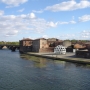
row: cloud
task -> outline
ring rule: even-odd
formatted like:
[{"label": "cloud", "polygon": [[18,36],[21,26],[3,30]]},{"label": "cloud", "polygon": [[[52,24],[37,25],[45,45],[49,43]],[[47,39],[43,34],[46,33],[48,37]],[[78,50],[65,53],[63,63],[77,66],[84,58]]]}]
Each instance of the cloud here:
[{"label": "cloud", "polygon": [[[44,19],[40,18],[36,18],[36,15],[33,13],[29,13],[29,14],[13,15],[4,15],[0,16],[0,29],[1,35],[8,37],[10,37],[18,35],[21,33],[24,33],[25,34],[33,32],[36,33],[41,33],[48,29],[49,28],[54,28],[58,26],[59,25],[66,24],[70,24],[74,23],[74,21],[64,22],[59,22],[47,21]],[[82,32],[77,34],[76,33],[72,34],[74,33],[70,34],[63,34],[63,35],[61,34],[56,36],[56,38],[65,39],[90,39],[90,31],[85,30],[83,31]],[[41,36],[44,38],[48,38],[48,36],[46,35]],[[25,33],[26,31],[27,33]]]},{"label": "cloud", "polygon": [[85,39],[90,39],[90,31],[84,30],[80,33],[82,38]]},{"label": "cloud", "polygon": [[79,21],[82,22],[90,21],[90,15],[85,15],[81,17],[79,17]]},{"label": "cloud", "polygon": [[48,36],[47,35],[43,35],[42,38],[48,39]]},{"label": "cloud", "polygon": [[73,20],[69,22],[72,24],[76,24],[76,21]]},{"label": "cloud", "polygon": [[58,24],[58,22],[55,23],[51,21],[52,22],[48,22],[47,25],[49,27],[56,27]]},{"label": "cloud", "polygon": [[73,40],[71,39],[82,40],[90,40],[90,30],[83,30],[83,31],[75,33],[71,33],[61,34],[55,37],[56,38],[60,37],[58,38],[64,40],[68,39]]},{"label": "cloud", "polygon": [[24,3],[28,1],[29,0],[0,0],[2,2],[6,4],[7,5],[6,8],[14,7],[19,6],[19,5]]},{"label": "cloud", "polygon": [[35,11],[37,10],[32,10],[32,12],[37,13],[43,13],[43,10]]},{"label": "cloud", "polygon": [[43,10],[49,10],[53,12],[64,11],[70,11],[78,9],[82,9],[85,8],[90,7],[90,1],[86,0],[81,0],[78,4],[75,0],[72,0],[64,2],[58,4],[52,5],[54,6],[48,6]]},{"label": "cloud", "polygon": [[18,10],[18,12],[22,12],[26,9],[23,8],[23,9]]},{"label": "cloud", "polygon": [[35,14],[36,13],[30,13],[28,14],[14,15],[1,15],[0,18],[0,31],[3,36],[14,36],[18,34],[18,35],[23,34],[27,33],[25,32],[30,33],[44,33],[45,31],[46,30],[51,28],[55,28],[59,25],[66,24],[71,24],[75,23],[74,19],[73,21],[64,22],[66,21],[63,22],[59,21],[55,22],[51,21],[46,21],[46,20],[42,18],[38,18]]},{"label": "cloud", "polygon": [[16,30],[11,31],[7,32],[5,36],[14,36],[18,34],[18,31]]},{"label": "cloud", "polygon": [[70,24],[76,24],[77,22],[73,20],[67,22],[66,21],[62,21],[64,22],[60,21],[57,23],[61,25]]},{"label": "cloud", "polygon": [[35,18],[36,17],[34,13],[30,13],[29,16],[31,18]]},{"label": "cloud", "polygon": [[[47,29],[48,28],[47,23],[48,22],[44,19],[40,18],[36,18],[35,14],[34,13],[30,13],[28,14],[14,15],[4,15],[0,16],[0,31],[2,35],[11,36],[12,36],[18,33],[20,34],[22,31],[22,33],[29,32],[33,32],[40,33]],[[17,31],[19,32],[16,32]]]},{"label": "cloud", "polygon": [[2,10],[0,10],[0,16],[4,14],[4,11]]},{"label": "cloud", "polygon": [[68,24],[70,23],[65,21],[63,22],[59,21],[59,24],[63,25],[64,24]]}]

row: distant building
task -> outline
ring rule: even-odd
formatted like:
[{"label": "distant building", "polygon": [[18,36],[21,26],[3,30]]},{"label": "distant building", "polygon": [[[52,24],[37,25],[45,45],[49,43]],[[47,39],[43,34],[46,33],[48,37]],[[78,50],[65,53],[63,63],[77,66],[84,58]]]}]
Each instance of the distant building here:
[{"label": "distant building", "polygon": [[85,44],[86,47],[89,51],[90,53],[90,41],[86,43]]},{"label": "distant building", "polygon": [[66,48],[64,46],[60,45],[56,46],[54,49],[54,53],[59,54],[66,54]]},{"label": "distant building", "polygon": [[56,38],[48,38],[47,41],[54,41],[52,42],[57,41],[59,40]]},{"label": "distant building", "polygon": [[[83,47],[79,47],[79,49],[80,50],[76,51],[76,56],[78,57],[89,58],[90,60],[90,41],[85,43],[81,45],[78,45]],[[81,48],[83,49],[80,49]]]},{"label": "distant building", "polygon": [[90,60],[90,50],[89,52],[86,48],[86,50],[77,50],[75,54],[76,54],[77,57],[84,58],[89,58]]},{"label": "distant building", "polygon": [[57,40],[59,39],[51,38],[49,39],[41,38],[33,40],[28,38],[24,39],[23,39],[19,41],[20,47],[20,52],[53,52],[54,51],[54,47],[56,47],[58,45],[62,45],[62,41]]},{"label": "distant building", "polygon": [[71,41],[66,40],[64,41],[63,42],[63,46],[67,47],[66,48],[70,46],[71,46]]},{"label": "distant building", "polygon": [[47,42],[50,48],[51,47],[56,47],[58,45],[62,45],[63,43],[64,42],[55,38],[49,38],[48,40],[47,38]]},{"label": "distant building", "polygon": [[32,49],[33,52],[40,52],[40,50],[44,48],[48,48],[49,47],[47,43],[47,40],[43,38],[39,38],[41,39],[37,39],[33,40]]},{"label": "distant building", "polygon": [[31,52],[32,50],[32,42],[33,40],[28,38],[24,38],[26,39],[23,39],[19,41],[20,49],[19,48],[20,52]]}]

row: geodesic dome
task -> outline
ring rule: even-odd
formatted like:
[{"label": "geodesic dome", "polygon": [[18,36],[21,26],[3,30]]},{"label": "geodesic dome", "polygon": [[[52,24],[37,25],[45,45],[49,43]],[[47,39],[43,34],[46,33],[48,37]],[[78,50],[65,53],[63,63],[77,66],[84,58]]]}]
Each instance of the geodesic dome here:
[{"label": "geodesic dome", "polygon": [[54,53],[61,54],[66,54],[66,48],[64,46],[60,45],[56,46],[54,49]]}]

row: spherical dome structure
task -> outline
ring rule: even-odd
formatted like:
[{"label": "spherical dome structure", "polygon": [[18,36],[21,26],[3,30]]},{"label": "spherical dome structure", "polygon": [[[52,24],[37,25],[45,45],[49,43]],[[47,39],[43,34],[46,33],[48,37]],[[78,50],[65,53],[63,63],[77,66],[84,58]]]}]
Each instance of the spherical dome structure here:
[{"label": "spherical dome structure", "polygon": [[54,49],[54,53],[61,54],[66,54],[66,48],[64,46],[60,45],[56,46]]},{"label": "spherical dome structure", "polygon": [[67,47],[71,46],[71,41],[66,40],[64,41],[63,42],[63,46],[67,48]]}]

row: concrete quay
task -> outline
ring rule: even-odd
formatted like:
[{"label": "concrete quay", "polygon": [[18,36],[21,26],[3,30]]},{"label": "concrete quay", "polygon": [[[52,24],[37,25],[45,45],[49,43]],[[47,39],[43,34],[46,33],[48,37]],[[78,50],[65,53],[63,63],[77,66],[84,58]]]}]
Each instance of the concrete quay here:
[{"label": "concrete quay", "polygon": [[84,58],[79,58],[75,56],[75,53],[66,53],[65,55],[52,53],[53,52],[49,53],[37,53],[27,52],[26,54],[34,56],[46,58],[56,60],[58,60],[70,62],[82,64],[90,64],[90,59]]}]

